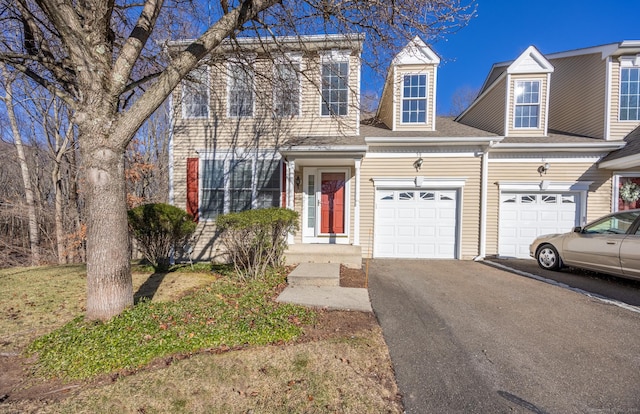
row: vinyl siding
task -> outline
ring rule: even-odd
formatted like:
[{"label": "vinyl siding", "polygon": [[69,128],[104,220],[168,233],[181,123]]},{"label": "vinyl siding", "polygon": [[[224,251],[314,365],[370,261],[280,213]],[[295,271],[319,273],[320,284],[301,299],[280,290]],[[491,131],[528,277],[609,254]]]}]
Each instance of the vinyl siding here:
[{"label": "vinyl siding", "polygon": [[[508,131],[506,135],[516,137],[520,136],[533,137],[538,136],[542,137],[545,136],[546,108],[548,92],[548,84],[546,74],[542,75],[533,75],[528,74],[524,75],[510,75],[508,78],[510,83],[509,94],[508,123]],[[539,108],[540,114],[538,128],[514,128],[515,108],[515,86],[517,81],[525,81],[523,80],[540,81],[540,104]]]},{"label": "vinyl siding", "polygon": [[620,102],[619,98],[620,88],[620,62],[615,58],[612,62],[611,81],[612,88],[611,89],[611,106],[609,116],[611,121],[610,126],[610,134],[609,139],[614,140],[618,140],[622,139],[633,130],[640,125],[640,121],[619,121],[619,109]]},{"label": "vinyl siding", "polygon": [[498,246],[500,197],[499,182],[540,183],[543,179],[558,182],[592,181],[587,196],[587,214],[586,221],[590,221],[611,212],[611,202],[612,182],[610,172],[599,170],[595,163],[583,162],[565,162],[548,159],[552,167],[542,178],[537,171],[537,167],[543,163],[539,160],[523,159],[517,161],[493,159],[489,163],[489,170],[487,196],[487,241],[486,254],[489,256],[498,254]]},{"label": "vinyl siding", "polygon": [[[601,54],[591,54],[550,60],[555,69],[551,77],[552,86],[550,95],[549,110],[549,129],[597,138],[604,138],[606,94],[606,61],[601,59]],[[618,85],[615,80],[612,85]],[[617,119],[617,112],[614,119]]]},{"label": "vinyl siding", "polygon": [[461,259],[471,259],[477,256],[479,251],[479,219],[481,158],[471,156],[461,156],[454,154],[449,157],[427,157],[423,155],[425,161],[421,171],[417,173],[412,164],[415,160],[414,155],[401,158],[365,158],[362,163],[361,176],[361,223],[360,240],[364,257],[372,257],[373,249],[375,207],[375,189],[372,178],[388,177],[395,178],[412,178],[419,175],[429,179],[441,177],[452,178],[466,178],[466,183],[462,190],[462,199],[461,203],[462,215],[461,232],[462,236],[460,253]]},{"label": "vinyl siding", "polygon": [[[394,89],[393,76],[392,74],[388,74],[386,79],[382,96],[379,105],[378,116],[379,120],[383,122],[388,128],[393,129],[393,97]],[[391,69],[391,73],[394,71]]]},{"label": "vinyl siding", "polygon": [[459,120],[461,123],[491,132],[500,135],[504,135],[505,109],[506,83],[506,78],[502,78],[499,83],[478,101],[476,105],[469,109]]}]

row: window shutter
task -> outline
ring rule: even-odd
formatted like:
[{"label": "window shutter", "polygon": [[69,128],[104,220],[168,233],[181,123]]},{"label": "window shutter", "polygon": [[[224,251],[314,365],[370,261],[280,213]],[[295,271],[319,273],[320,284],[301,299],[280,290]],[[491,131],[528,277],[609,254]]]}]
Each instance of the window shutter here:
[{"label": "window shutter", "polygon": [[198,206],[199,202],[198,197],[198,180],[199,158],[187,158],[187,192],[186,211],[194,217],[194,221],[198,222]]}]

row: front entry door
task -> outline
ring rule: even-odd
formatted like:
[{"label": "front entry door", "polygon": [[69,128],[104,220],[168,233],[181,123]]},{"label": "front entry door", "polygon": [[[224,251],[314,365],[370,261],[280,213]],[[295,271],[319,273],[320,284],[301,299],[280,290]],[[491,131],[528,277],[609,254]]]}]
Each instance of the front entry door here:
[{"label": "front entry door", "polygon": [[321,215],[320,232],[323,234],[341,234],[345,233],[345,185],[346,179],[345,173],[339,172],[327,172],[321,174],[321,204],[320,202]]}]

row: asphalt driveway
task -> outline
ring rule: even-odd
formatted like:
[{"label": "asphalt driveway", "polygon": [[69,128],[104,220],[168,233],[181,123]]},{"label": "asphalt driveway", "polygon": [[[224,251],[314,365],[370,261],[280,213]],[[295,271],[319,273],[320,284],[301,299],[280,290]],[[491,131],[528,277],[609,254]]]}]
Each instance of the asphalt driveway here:
[{"label": "asphalt driveway", "polygon": [[369,263],[369,289],[373,307],[382,327],[388,345],[407,413],[640,413],[640,314],[555,286],[520,276],[480,263],[470,261],[374,260]]}]

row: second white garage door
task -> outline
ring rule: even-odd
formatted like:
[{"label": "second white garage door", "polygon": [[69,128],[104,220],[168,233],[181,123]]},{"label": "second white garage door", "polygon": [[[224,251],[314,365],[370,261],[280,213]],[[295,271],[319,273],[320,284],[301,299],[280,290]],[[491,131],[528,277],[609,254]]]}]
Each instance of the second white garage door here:
[{"label": "second white garage door", "polygon": [[500,201],[499,244],[499,255],[505,257],[529,258],[529,245],[538,235],[569,232],[578,222],[578,205],[579,195],[567,193],[502,193]]},{"label": "second white garage door", "polygon": [[457,190],[376,190],[376,207],[374,237],[374,256],[381,258],[456,258],[458,195]]}]

